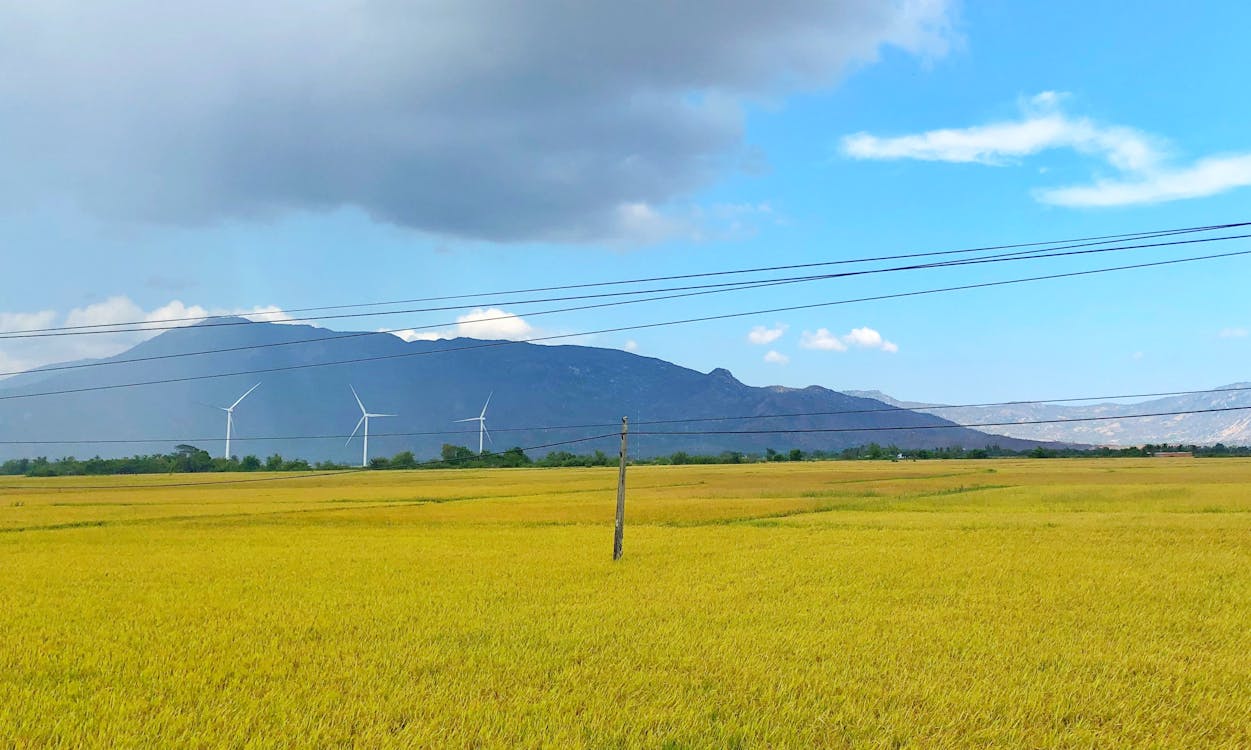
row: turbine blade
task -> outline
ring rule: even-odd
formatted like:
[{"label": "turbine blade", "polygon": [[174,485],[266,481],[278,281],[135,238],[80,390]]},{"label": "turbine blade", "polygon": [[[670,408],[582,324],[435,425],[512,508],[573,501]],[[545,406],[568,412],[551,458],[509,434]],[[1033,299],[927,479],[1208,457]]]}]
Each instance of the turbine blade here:
[{"label": "turbine blade", "polygon": [[349,387],[351,390],[355,399],[357,402],[362,414],[366,414],[367,411],[353,387],[350,383]]},{"label": "turbine blade", "polygon": [[466,422],[479,421],[480,418],[474,417],[475,418],[470,418],[454,420],[455,423],[461,423]]},{"label": "turbine blade", "polygon": [[231,405],[230,409],[232,410],[258,387],[262,383],[258,382],[250,388]]},{"label": "turbine blade", "polygon": [[493,446],[493,439],[489,431],[485,428],[485,424],[483,424],[482,429],[483,433],[486,437],[488,442]]},{"label": "turbine blade", "polygon": [[488,398],[485,403],[480,415],[480,418],[484,418],[492,396],[493,396],[493,391],[489,393]]},{"label": "turbine blade", "polygon": [[367,415],[370,417],[393,417],[398,416],[395,414],[387,414],[375,413],[371,413]]},{"label": "turbine blade", "polygon": [[345,443],[345,446],[349,444],[352,438],[353,439],[366,419],[366,416],[362,416],[351,434]]}]

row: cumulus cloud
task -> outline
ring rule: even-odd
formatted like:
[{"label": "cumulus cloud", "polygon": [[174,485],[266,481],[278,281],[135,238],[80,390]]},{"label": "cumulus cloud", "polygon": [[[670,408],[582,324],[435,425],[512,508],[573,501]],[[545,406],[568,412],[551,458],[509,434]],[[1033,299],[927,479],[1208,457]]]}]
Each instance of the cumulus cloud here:
[{"label": "cumulus cloud", "polygon": [[878,331],[868,327],[854,328],[846,334],[839,336],[832,333],[826,328],[819,328],[814,332],[805,330],[801,335],[800,346],[808,349],[845,352],[852,348],[873,349],[895,354],[899,347],[894,343],[885,339]]},{"label": "cumulus cloud", "polygon": [[1249,332],[1246,328],[1234,327],[1228,327],[1223,329],[1219,333],[1219,337],[1224,338],[1244,338],[1248,336]]},{"label": "cumulus cloud", "polygon": [[842,152],[851,158],[886,160],[906,159],[1004,166],[1051,149],[1069,149],[1104,161],[1120,173],[1120,177],[1096,179],[1092,184],[1037,189],[1033,196],[1042,203],[1072,207],[1097,207],[1147,204],[1209,196],[1251,184],[1251,153],[1210,156],[1182,166],[1168,165],[1169,145],[1165,140],[1130,127],[1111,125],[1067,114],[1061,105],[1065,95],[1046,91],[1024,102],[1020,119],[958,129],[941,129],[894,137],[881,137],[862,132],[843,137]]},{"label": "cumulus cloud", "polygon": [[764,355],[763,360],[764,362],[781,365],[785,365],[789,363],[790,359],[789,357],[775,350],[771,350]]},{"label": "cumulus cloud", "polygon": [[191,325],[211,316],[236,315],[259,321],[280,323],[290,321],[292,317],[275,306],[261,306],[249,308],[208,308],[175,300],[152,309],[145,309],[126,296],[120,295],[81,307],[71,309],[63,314],[50,310],[27,313],[0,313],[0,332],[17,332],[35,329],[69,326],[91,329],[134,323],[123,327],[141,329],[117,333],[94,333],[90,335],[0,340],[0,376],[49,364],[81,359],[91,359],[113,356],[171,327]]},{"label": "cumulus cloud", "polygon": [[846,351],[848,347],[841,338],[833,334],[827,328],[821,328],[814,332],[804,331],[801,337],[800,346],[807,349],[834,351]]},{"label": "cumulus cloud", "polygon": [[634,340],[627,340],[622,347],[625,351],[630,352],[634,352],[638,351],[639,347],[638,343]]},{"label": "cumulus cloud", "polygon": [[771,328],[761,325],[756,326],[751,329],[747,335],[747,339],[751,344],[760,345],[767,345],[781,338],[787,329],[788,325],[780,323]]},{"label": "cumulus cloud", "polygon": [[542,332],[526,321],[521,316],[496,308],[477,308],[456,318],[455,328],[443,330],[417,330],[409,329],[391,332],[395,335],[407,341],[451,339],[461,337],[498,340],[522,340],[541,336]]},{"label": "cumulus cloud", "polygon": [[506,312],[497,308],[477,308],[470,312],[458,317],[456,330],[459,335],[476,338],[517,340],[535,335],[535,329],[518,315]]},{"label": "cumulus cloud", "polygon": [[715,0],[570,3],[553,0],[426,0],[409,3],[327,0],[313,11],[297,0],[187,4],[141,0],[123,3],[0,3],[0,204],[69,197],[99,216],[187,224],[352,206],[386,222],[450,236],[497,241],[655,240],[675,230],[666,209],[743,160],[743,108],[747,102],[831,86],[851,68],[873,62],[887,45],[924,57],[943,55],[952,37],[949,0],[791,0],[779,3]]}]

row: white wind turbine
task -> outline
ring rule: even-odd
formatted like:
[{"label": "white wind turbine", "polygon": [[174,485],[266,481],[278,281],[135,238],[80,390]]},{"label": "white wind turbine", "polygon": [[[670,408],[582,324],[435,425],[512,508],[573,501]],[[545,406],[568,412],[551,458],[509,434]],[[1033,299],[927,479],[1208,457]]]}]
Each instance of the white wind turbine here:
[{"label": "white wind turbine", "polygon": [[479,416],[454,421],[459,423],[466,422],[478,422],[480,427],[479,436],[479,456],[483,453],[484,447],[483,438],[485,437],[493,442],[485,426],[485,416],[493,391],[488,396],[488,397]]},{"label": "white wind turbine", "polygon": [[353,432],[345,443],[347,445],[364,424],[363,441],[363,450],[361,467],[367,467],[368,460],[369,419],[372,417],[393,417],[397,415],[393,414],[371,413],[367,411],[360,399],[353,386],[349,386],[361,411],[362,415]]},{"label": "white wind turbine", "polygon": [[227,413],[225,453],[225,457],[228,461],[231,456],[230,445],[233,427],[233,412],[236,407],[262,383],[258,382],[249,389],[233,403],[228,407],[217,407]]}]

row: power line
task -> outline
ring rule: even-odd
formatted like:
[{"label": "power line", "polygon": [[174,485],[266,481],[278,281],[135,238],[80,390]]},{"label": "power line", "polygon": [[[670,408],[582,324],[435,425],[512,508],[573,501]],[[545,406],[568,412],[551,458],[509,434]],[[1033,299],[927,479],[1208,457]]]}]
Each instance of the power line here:
[{"label": "power line", "polygon": [[[840,273],[736,283],[732,285],[720,284],[673,288],[704,290],[645,298],[526,312],[531,317],[575,311],[581,311],[698,296],[733,291],[741,291],[796,283],[890,272],[976,265],[1024,260],[1036,260],[1187,244],[1215,242],[1251,238],[1251,234],[1202,239],[1058,252],[1053,248],[1040,255],[1028,255],[1014,253],[944,262]],[[31,372],[44,373],[172,359],[212,354],[320,343],[418,330],[435,329],[454,324],[453,322],[439,323],[376,331],[347,333],[321,337],[275,342],[120,359],[50,366],[28,371],[23,370],[0,372],[0,377]],[[511,319],[510,314],[479,319],[473,322],[478,323]],[[630,292],[607,295],[589,295],[583,298],[620,295]],[[666,291],[662,289],[640,293]]]},{"label": "power line", "polygon": [[[594,299],[697,290],[711,290],[610,303],[525,312],[529,316],[534,316],[663,300],[729,291],[736,291],[787,284],[911,270],[921,270],[1008,261],[1043,259],[1066,256],[1160,247],[1176,244],[1171,242],[1141,245],[1121,246],[1074,252],[1056,252],[1066,247],[1022,251],[965,259],[836,273],[661,288],[526,300],[489,301],[481,304],[500,306]],[[157,359],[314,343],[417,330],[435,329],[458,324],[460,320],[399,328],[348,333],[339,335],[180,353],[153,357],[38,368],[38,372],[120,364]],[[149,327],[61,333],[32,334],[20,333],[0,334],[0,340],[40,338],[54,336],[147,332],[190,328],[205,328],[267,324],[275,322],[242,319],[232,316],[232,320],[215,325]],[[276,322],[284,324],[341,317],[387,316],[463,309],[463,305],[447,307],[417,308],[314,318],[290,319]],[[1249,234],[1199,239],[1202,243],[1249,238]],[[474,319],[473,324],[511,319],[511,315]],[[23,373],[28,371],[0,372],[0,376]]]},{"label": "power line", "polygon": [[[497,300],[477,303],[477,305],[508,306],[674,292],[688,292],[692,290],[709,290],[682,294],[526,313],[532,316],[621,305],[788,284],[895,272],[1025,260],[1031,260],[1224,241],[1249,238],[1251,233],[1197,239],[1074,250],[1107,243],[1088,243],[1006,253],[970,258],[884,268],[757,280],[719,283],[522,300]],[[0,334],[1,340],[160,331],[188,327],[184,325],[157,326],[145,324],[135,328],[114,328],[103,330]],[[446,311],[464,309],[465,305],[446,306],[340,314],[282,320],[284,324],[335,319],[359,318]],[[200,324],[196,328],[211,328],[261,324],[272,321],[257,321],[236,317],[216,323]],[[453,321],[388,331],[432,329],[454,324]],[[509,315],[492,318],[477,319],[476,323],[506,319]],[[276,345],[307,343],[307,339],[271,344]],[[108,363],[95,363],[81,366],[95,366]],[[375,335],[381,331],[373,331],[363,335]]]},{"label": "power line", "polygon": [[[474,294],[466,294],[325,306],[282,309],[243,314],[273,315],[297,312],[313,312],[495,296],[507,294],[522,294],[711,277],[917,258],[1055,245],[1086,246],[1120,240],[1132,240],[1212,231],[1251,226],[1251,222],[1229,223],[1078,238],[871,257],[663,276],[575,284]],[[194,316],[114,323],[35,328],[0,332],[0,338],[27,338],[40,333],[65,335],[111,333],[159,330],[182,326],[161,327],[153,324],[217,320],[226,322],[206,325],[246,325],[272,321],[234,320],[239,315],[213,315],[209,316]],[[526,301],[490,301],[444,307],[297,318],[283,322],[306,321],[436,311],[486,305],[523,304],[551,301],[542,299]],[[618,294],[649,293],[636,291]],[[578,299],[586,296],[554,299]],[[122,326],[139,326],[130,329]]]},{"label": "power line", "polygon": [[[1137,398],[1152,398],[1246,392],[1251,390],[1251,385],[1210,389],[1101,395],[1076,397],[903,407],[891,406],[861,409],[852,409],[653,420],[637,420],[631,424],[639,426],[734,421],[889,413],[902,413],[1028,405],[1041,405]],[[0,445],[72,445],[221,442],[225,439],[220,436],[190,438],[184,437],[146,438],[136,439],[0,440]],[[490,430],[496,434],[512,432],[551,432],[573,430],[613,428],[618,422],[601,422],[563,425],[543,425],[516,427],[494,427]],[[232,441],[247,442],[321,440],[341,440],[349,437],[348,433],[311,435],[232,436]],[[477,435],[478,430],[435,430],[429,431],[383,432],[372,434],[375,438]],[[972,427],[949,422],[946,427]],[[1031,424],[1021,420],[1004,424]],[[1202,410],[1190,410],[1182,413],[1202,413]],[[1132,418],[1137,415],[1119,415],[1124,418]],[[700,434],[695,432],[663,434]]]},{"label": "power line", "polygon": [[124,383],[2,395],[0,401],[69,394],[224,378],[247,374],[251,375],[381,361],[565,339],[574,337],[650,329],[662,327],[828,307],[864,302],[913,297],[1091,275],[1251,255],[1251,249],[1224,253],[1037,276],[857,298],[813,303],[623,326],[573,333],[549,335],[509,341],[493,341],[457,347],[448,347],[426,351],[410,352],[263,368]]}]

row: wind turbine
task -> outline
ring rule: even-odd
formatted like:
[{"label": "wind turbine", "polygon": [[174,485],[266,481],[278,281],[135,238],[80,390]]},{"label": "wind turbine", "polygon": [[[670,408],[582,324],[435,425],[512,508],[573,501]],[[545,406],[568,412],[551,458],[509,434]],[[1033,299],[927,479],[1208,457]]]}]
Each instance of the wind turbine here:
[{"label": "wind turbine", "polygon": [[215,407],[227,412],[225,452],[225,457],[228,461],[231,457],[230,444],[233,426],[233,412],[236,407],[262,383],[258,382],[249,389],[232,404],[228,407]]},{"label": "wind turbine", "polygon": [[459,423],[468,422],[478,422],[480,427],[479,442],[479,456],[483,453],[484,447],[483,438],[491,439],[485,427],[485,416],[493,391],[488,396],[488,397],[479,416],[465,419],[454,420]]},{"label": "wind turbine", "polygon": [[362,417],[345,443],[345,445],[349,444],[363,424],[364,425],[363,440],[363,450],[361,467],[366,467],[368,462],[368,453],[369,419],[372,417],[393,417],[397,415],[393,414],[371,413],[366,410],[353,386],[349,386],[362,413]]}]

